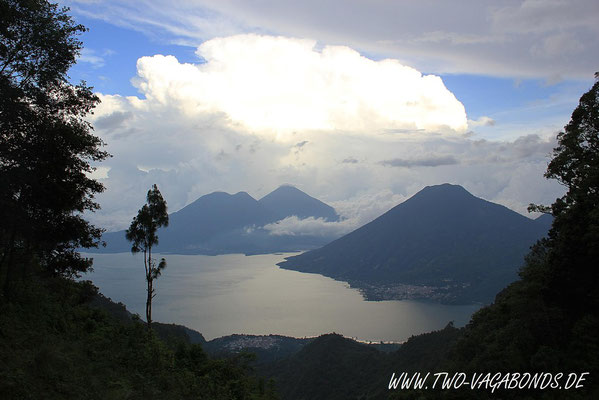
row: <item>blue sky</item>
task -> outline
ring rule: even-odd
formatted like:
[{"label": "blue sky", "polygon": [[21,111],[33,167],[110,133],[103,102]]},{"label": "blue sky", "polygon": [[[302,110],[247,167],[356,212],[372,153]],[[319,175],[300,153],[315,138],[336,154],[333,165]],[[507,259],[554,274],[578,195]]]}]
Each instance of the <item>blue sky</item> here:
[{"label": "blue sky", "polygon": [[90,120],[114,157],[100,165],[96,175],[109,189],[98,198],[103,208],[90,219],[112,230],[125,226],[151,183],[159,183],[173,211],[214,190],[245,191],[258,198],[286,182],[334,205],[347,219],[340,233],[369,220],[428,185],[448,182],[460,184],[474,194],[524,213],[528,202],[551,203],[564,189],[542,178],[558,131],[566,124],[581,95],[590,87],[599,64],[596,17],[599,7],[595,1],[567,1],[509,0],[500,4],[490,1],[443,2],[439,1],[376,2],[359,0],[335,1],[174,0],[166,8],[161,1],[79,0],[65,1],[76,21],[90,28],[82,37],[85,49],[70,73],[72,81],[86,80],[101,96],[102,102]]},{"label": "blue sky", "polygon": [[[525,78],[515,77],[502,77],[474,74],[439,73],[434,71],[421,71],[425,74],[435,74],[441,76],[446,86],[465,107],[469,118],[476,119],[486,115],[505,124],[533,122],[558,115],[566,122],[579,97],[592,82],[592,72],[587,79],[561,80],[557,82],[548,83],[548,77]],[[85,80],[97,90],[103,93],[117,93],[123,95],[139,95],[139,91],[130,82],[136,75],[136,62],[141,57],[159,54],[175,56],[181,63],[197,63],[201,61],[195,53],[196,46],[174,44],[173,36],[143,33],[131,28],[126,28],[97,19],[75,14],[76,20],[90,29],[81,36],[86,50],[84,55],[92,55],[99,58],[94,62],[80,62],[69,72],[73,81]],[[380,55],[372,59],[381,59]]]},{"label": "blue sky", "polygon": [[84,80],[98,91],[105,93],[118,93],[124,95],[138,95],[139,93],[130,81],[136,74],[136,62],[141,57],[159,54],[176,56],[181,62],[198,62],[194,47],[171,44],[168,40],[157,37],[150,37],[143,33],[84,16],[76,16],[76,21],[87,27],[90,31],[83,33],[80,37],[84,44],[84,61],[87,56],[93,56],[89,62],[80,62],[71,69],[69,74],[73,82]]}]

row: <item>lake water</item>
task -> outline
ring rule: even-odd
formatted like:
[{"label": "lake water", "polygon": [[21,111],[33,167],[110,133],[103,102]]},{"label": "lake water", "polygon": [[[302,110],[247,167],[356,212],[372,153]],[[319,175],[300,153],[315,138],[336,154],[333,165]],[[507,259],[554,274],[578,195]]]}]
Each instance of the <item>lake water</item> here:
[{"label": "lake water", "polygon": [[[168,266],[156,284],[157,295],[153,303],[153,319],[160,322],[181,324],[201,332],[207,340],[236,333],[251,334],[278,334],[297,337],[315,336],[326,333],[335,332],[362,340],[382,341],[402,341],[413,335],[443,328],[451,320],[458,326],[466,325],[472,313],[478,309],[478,305],[454,306],[414,301],[387,301],[375,302],[365,301],[357,289],[352,289],[345,283],[315,274],[309,274],[281,269],[275,265],[290,254],[275,254],[248,256],[234,254],[217,256],[187,255],[166,255]],[[127,306],[128,310],[145,318],[146,289],[142,254],[121,253],[117,254],[82,254],[94,258],[94,271],[83,276],[96,284],[104,295]]]}]

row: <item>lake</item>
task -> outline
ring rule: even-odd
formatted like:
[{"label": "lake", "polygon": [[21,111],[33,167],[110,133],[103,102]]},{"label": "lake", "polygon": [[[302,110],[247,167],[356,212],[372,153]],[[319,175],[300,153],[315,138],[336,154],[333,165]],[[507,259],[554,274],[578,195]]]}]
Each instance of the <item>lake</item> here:
[{"label": "lake", "polygon": [[[365,301],[358,290],[350,288],[348,284],[318,275],[281,269],[275,264],[292,254],[274,254],[247,256],[238,254],[214,256],[165,255],[168,266],[156,284],[157,294],[153,303],[153,321],[182,324],[202,333],[207,340],[231,334],[277,334],[296,337],[308,337],[333,332],[362,340],[383,341],[403,341],[412,335],[443,328],[450,320],[457,326],[463,326],[480,305],[445,305],[416,301]],[[128,253],[110,254],[84,254],[82,256],[94,258],[94,271],[82,277],[94,282],[104,295],[127,306],[128,310],[145,318],[146,287],[144,277],[143,256]]]}]

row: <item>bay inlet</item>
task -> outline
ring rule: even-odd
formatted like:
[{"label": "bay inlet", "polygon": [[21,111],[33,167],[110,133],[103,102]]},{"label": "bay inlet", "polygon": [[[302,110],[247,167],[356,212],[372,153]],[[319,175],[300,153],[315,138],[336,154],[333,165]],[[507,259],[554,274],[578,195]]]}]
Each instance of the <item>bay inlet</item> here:
[{"label": "bay inlet", "polygon": [[[316,274],[308,274],[279,268],[276,264],[291,254],[272,254],[248,256],[234,254],[214,256],[166,254],[167,268],[157,282],[157,295],[153,303],[153,319],[160,322],[181,324],[201,332],[207,340],[233,334],[277,334],[295,337],[308,337],[334,332],[361,340],[401,342],[414,335],[442,328],[452,320],[456,326],[464,326],[480,305],[448,305],[410,300],[366,301],[357,289],[350,288],[348,284]],[[145,315],[145,289],[143,256],[127,253],[107,254],[83,253],[83,257],[94,258],[94,270],[81,278],[91,280],[105,296],[126,305],[128,310],[141,316]]]}]

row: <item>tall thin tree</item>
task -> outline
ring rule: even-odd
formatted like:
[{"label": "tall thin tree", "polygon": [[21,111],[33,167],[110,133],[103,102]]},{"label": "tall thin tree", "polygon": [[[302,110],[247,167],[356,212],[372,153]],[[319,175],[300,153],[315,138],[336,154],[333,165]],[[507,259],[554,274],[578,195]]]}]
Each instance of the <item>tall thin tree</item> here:
[{"label": "tall thin tree", "polygon": [[147,192],[147,203],[138,211],[138,215],[134,217],[130,226],[126,233],[126,239],[132,242],[131,253],[143,252],[144,256],[144,263],[147,288],[146,313],[146,318],[148,330],[151,330],[152,316],[152,300],[156,295],[154,286],[154,282],[160,276],[163,269],[166,268],[166,261],[163,257],[158,264],[152,257],[152,247],[158,244],[157,229],[168,225],[169,218],[167,212],[167,205],[160,192],[156,184]]}]

